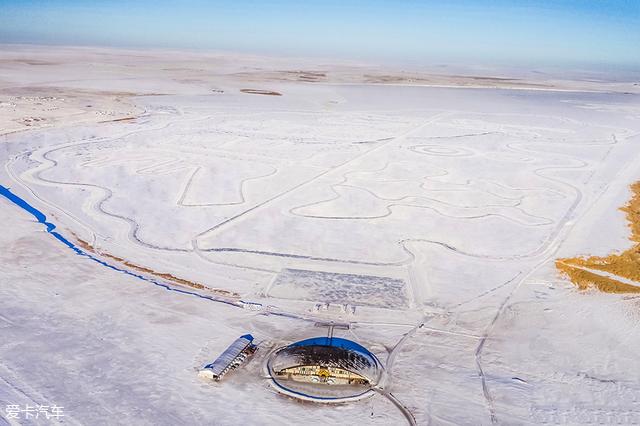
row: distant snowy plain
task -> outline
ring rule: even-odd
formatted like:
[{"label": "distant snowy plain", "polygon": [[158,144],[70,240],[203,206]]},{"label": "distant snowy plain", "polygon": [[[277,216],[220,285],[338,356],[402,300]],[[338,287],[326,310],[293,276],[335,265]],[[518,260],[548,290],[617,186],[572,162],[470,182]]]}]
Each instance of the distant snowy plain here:
[{"label": "distant snowy plain", "polygon": [[[7,404],[63,404],[69,424],[402,424],[404,415],[382,395],[351,404],[332,406],[297,403],[273,391],[262,365],[270,350],[292,341],[326,333],[316,322],[331,321],[351,324],[342,334],[370,348],[387,366],[385,387],[411,412],[418,424],[518,424],[640,421],[639,298],[578,291],[554,271],[554,260],[561,255],[604,254],[629,247],[624,216],[617,209],[628,197],[628,185],[640,177],[640,107],[637,94],[477,88],[449,88],[243,80],[235,75],[221,77],[213,91],[191,82],[163,81],[161,73],[145,83],[156,93],[129,98],[140,113],[132,120],[97,123],[68,123],[1,136],[0,183],[44,212],[64,236],[88,244],[96,253],[230,293],[247,304],[243,309],[164,290],[78,256],[44,232],[44,227],[6,199],[0,199],[0,216],[5,227],[0,236],[0,410]],[[219,383],[202,382],[195,373],[239,335],[250,332],[262,343],[256,357]],[[107,73],[100,84],[112,92],[132,86],[131,81]],[[282,97],[242,93],[245,87],[277,91]],[[74,76],[74,87],[93,87],[95,80]]]}]

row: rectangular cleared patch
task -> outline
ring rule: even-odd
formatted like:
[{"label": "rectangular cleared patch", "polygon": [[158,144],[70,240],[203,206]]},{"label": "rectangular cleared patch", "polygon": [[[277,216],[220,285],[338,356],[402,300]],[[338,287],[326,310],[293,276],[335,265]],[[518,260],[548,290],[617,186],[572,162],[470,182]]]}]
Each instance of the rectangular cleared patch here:
[{"label": "rectangular cleared patch", "polygon": [[269,296],[278,298],[310,301],[322,303],[333,303],[370,306],[386,308],[406,308],[408,304],[407,290],[405,281],[401,279],[375,276],[337,273],[292,269],[283,269],[276,278],[268,293]]}]

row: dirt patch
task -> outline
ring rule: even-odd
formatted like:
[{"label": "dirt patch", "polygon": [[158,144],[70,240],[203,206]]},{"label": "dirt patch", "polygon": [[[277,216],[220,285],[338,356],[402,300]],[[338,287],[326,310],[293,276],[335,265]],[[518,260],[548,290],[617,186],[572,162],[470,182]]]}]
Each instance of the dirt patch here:
[{"label": "dirt patch", "polygon": [[282,96],[282,94],[278,92],[266,90],[256,89],[241,89],[239,90],[243,93],[252,94],[264,95],[277,96]]},{"label": "dirt patch", "polygon": [[136,119],[138,117],[123,117],[125,118],[120,118],[109,120],[100,121],[100,123],[104,123],[119,122],[131,121]]},{"label": "dirt patch", "polygon": [[281,71],[286,74],[290,77],[299,81],[312,82],[318,82],[327,81],[327,73],[320,71]]},{"label": "dirt patch", "polygon": [[31,129],[90,123],[133,117],[144,111],[135,105],[131,99],[136,94],[128,92],[108,91],[95,91],[49,86],[36,87],[32,86],[13,86],[0,89],[0,134],[14,133]]},{"label": "dirt patch", "polygon": [[240,298],[240,295],[234,292],[222,289],[211,288],[203,284],[177,277],[169,273],[158,272],[146,267],[134,264],[122,258],[103,252],[98,252],[87,242],[80,239],[74,233],[74,237],[77,245],[86,251],[96,255],[108,258],[116,261],[126,266],[130,269],[165,280],[177,285],[208,291],[223,297],[234,298]]},{"label": "dirt patch", "polygon": [[0,89],[0,94],[19,97],[19,99],[42,100],[54,100],[59,97],[66,98],[71,98],[90,95],[118,97],[124,97],[141,96],[147,94],[141,93],[137,93],[126,91],[102,90],[95,90],[53,86],[13,86]]},{"label": "dirt patch", "polygon": [[[636,243],[633,247],[619,254],[615,253],[605,257],[591,256],[585,256],[561,259],[556,260],[556,268],[570,278],[572,282],[582,289],[594,286],[602,291],[613,293],[640,293],[640,182],[631,185],[632,198],[621,210],[625,213],[631,232],[630,240]],[[639,283],[637,286],[619,281],[609,276],[600,275],[584,269],[601,271]]]},{"label": "dirt patch", "polygon": [[61,62],[56,62],[43,60],[31,59],[21,58],[12,59],[0,61],[0,63],[4,63],[11,64],[11,63],[36,66],[51,65],[61,65]]}]

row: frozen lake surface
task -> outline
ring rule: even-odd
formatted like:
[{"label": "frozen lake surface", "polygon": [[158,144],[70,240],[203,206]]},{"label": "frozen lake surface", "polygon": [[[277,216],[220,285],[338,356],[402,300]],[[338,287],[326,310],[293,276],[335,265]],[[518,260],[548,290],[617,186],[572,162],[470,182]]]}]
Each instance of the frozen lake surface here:
[{"label": "frozen lake surface", "polygon": [[[6,50],[0,63],[0,107],[10,109],[0,130],[1,196],[0,277],[0,410],[9,404],[62,405],[70,424],[237,424],[237,419],[262,424],[399,424],[405,416],[384,393],[390,391],[420,424],[554,423],[579,418],[640,419],[640,370],[634,367],[640,347],[638,297],[577,290],[554,269],[555,258],[582,254],[603,255],[630,247],[624,214],[617,210],[629,197],[628,185],[640,178],[640,96],[621,83],[584,88],[579,81],[532,91],[524,87],[428,87],[360,83],[355,68],[332,66],[326,81],[310,83],[282,78],[266,60],[239,57],[237,65],[219,56],[184,55],[185,68],[167,69],[169,59],[147,53],[133,58],[113,50],[95,54],[95,68],[88,76],[79,69],[80,52]],[[273,348],[327,332],[316,324],[331,321],[350,325],[339,333],[370,348],[386,367],[385,390],[366,400],[338,406],[301,405],[275,393],[264,373],[264,361]],[[195,370],[211,360],[239,335],[250,333],[261,343],[255,358],[217,384],[200,381]],[[12,58],[27,55],[44,58],[59,55],[53,65],[15,65]],[[38,215],[57,226],[53,235]],[[244,73],[250,67],[264,70],[262,74]]]}]

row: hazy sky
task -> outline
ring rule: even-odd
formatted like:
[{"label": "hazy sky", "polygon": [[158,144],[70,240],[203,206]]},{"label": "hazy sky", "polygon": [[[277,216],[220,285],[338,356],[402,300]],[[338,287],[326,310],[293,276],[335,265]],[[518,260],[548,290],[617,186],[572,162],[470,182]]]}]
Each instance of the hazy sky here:
[{"label": "hazy sky", "polygon": [[63,0],[32,1],[28,0],[0,0],[0,42],[52,43],[56,44],[173,47],[220,49],[286,54],[352,57],[358,59],[402,60],[425,63],[443,61],[560,65],[569,63],[589,63],[640,68],[640,0],[475,0],[422,1],[400,0],[324,0],[217,1],[213,0],[89,0],[85,1]]}]

